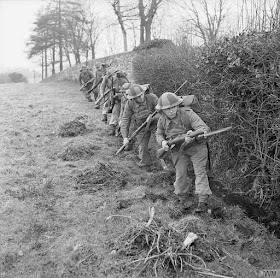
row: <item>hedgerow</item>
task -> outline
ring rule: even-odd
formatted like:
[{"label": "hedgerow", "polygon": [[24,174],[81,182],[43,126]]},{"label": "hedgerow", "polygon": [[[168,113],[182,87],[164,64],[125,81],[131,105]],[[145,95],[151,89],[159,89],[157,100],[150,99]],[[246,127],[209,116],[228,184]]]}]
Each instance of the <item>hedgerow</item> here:
[{"label": "hedgerow", "polygon": [[[193,48],[186,46],[178,47],[168,41],[170,43],[160,43],[158,39],[156,42],[152,42],[149,44],[138,48],[133,60],[133,73],[135,82],[141,84],[151,84],[155,94],[159,96],[163,93],[168,91],[173,92],[187,79],[189,85],[195,81],[197,58],[198,60],[198,51]],[[187,94],[188,86],[186,86],[178,93],[183,94]]]},{"label": "hedgerow", "polygon": [[280,138],[280,81],[279,74],[280,42],[278,33],[255,33],[241,34],[230,39],[224,39],[209,48],[205,48],[199,66],[199,74],[202,78],[198,79],[195,86],[201,90],[207,91],[206,98],[207,104],[206,111],[210,126],[214,129],[230,125],[234,127],[231,131],[218,138],[212,138],[212,155],[215,159],[213,166],[222,178],[226,179],[233,189],[242,191],[255,198],[260,205],[269,205],[272,199],[279,196],[280,164],[279,142]]}]

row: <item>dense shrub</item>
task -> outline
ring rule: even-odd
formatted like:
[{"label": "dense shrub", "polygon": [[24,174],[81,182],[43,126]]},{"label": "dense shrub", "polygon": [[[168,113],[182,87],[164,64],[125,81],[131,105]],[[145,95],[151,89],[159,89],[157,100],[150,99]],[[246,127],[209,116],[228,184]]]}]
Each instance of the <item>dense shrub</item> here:
[{"label": "dense shrub", "polygon": [[215,157],[214,166],[221,177],[226,178],[231,185],[252,195],[261,204],[270,204],[271,200],[279,194],[280,190],[278,185],[280,180],[280,153],[279,149],[280,133],[280,84],[279,71],[280,47],[279,34],[269,33],[253,33],[249,34],[242,34],[231,39],[224,39],[212,47],[205,49],[199,67],[203,80],[197,80],[196,87],[207,92],[206,96],[208,103],[207,109],[210,125],[213,129],[233,125],[234,129],[219,138],[212,138],[212,151]]},{"label": "dense shrub", "polygon": [[23,74],[15,72],[14,72],[10,74],[9,75],[9,79],[10,79],[12,83],[18,83],[22,82],[26,83],[28,82],[26,77],[23,76]]},{"label": "dense shrub", "polygon": [[174,44],[171,40],[165,39],[154,39],[154,40],[141,44],[133,49],[133,51],[137,51],[146,50],[154,48],[159,48],[171,46],[176,46]]},{"label": "dense shrub", "polygon": [[162,43],[157,42],[151,44],[139,51],[138,50],[133,60],[133,72],[135,83],[144,84],[148,83],[151,84],[154,91],[158,96],[167,91],[174,92],[187,78],[188,82],[188,85],[183,87],[179,94],[187,94],[191,88],[189,86],[196,78],[196,67],[199,51],[187,46],[178,47],[171,43],[162,44]]}]

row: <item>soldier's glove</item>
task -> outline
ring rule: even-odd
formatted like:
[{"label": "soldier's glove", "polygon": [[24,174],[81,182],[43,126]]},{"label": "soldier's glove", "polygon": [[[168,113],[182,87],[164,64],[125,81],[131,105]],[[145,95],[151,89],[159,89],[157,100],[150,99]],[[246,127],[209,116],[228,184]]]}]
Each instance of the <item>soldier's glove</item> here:
[{"label": "soldier's glove", "polygon": [[168,142],[164,140],[163,142],[162,140],[162,148],[166,151],[170,150],[169,149]]},{"label": "soldier's glove", "polygon": [[190,130],[186,133],[185,142],[188,144],[194,141],[195,140],[194,136],[193,138],[189,136],[194,132],[191,130]]},{"label": "soldier's glove", "polygon": [[129,143],[129,139],[128,138],[124,138],[123,141],[123,145],[127,145]]}]

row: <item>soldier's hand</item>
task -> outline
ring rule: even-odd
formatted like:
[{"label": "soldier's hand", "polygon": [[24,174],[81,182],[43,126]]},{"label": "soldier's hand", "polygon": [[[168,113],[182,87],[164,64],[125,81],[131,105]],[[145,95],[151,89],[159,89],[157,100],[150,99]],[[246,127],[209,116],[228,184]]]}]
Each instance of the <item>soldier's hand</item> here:
[{"label": "soldier's hand", "polygon": [[170,150],[169,149],[169,146],[167,141],[163,140],[165,141],[162,141],[162,148],[166,151]]},{"label": "soldier's hand", "polygon": [[194,141],[196,139],[194,137],[190,137],[190,136],[193,132],[194,131],[190,130],[186,133],[185,142],[188,144]]},{"label": "soldier's hand", "polygon": [[147,117],[146,122],[151,122],[152,119],[152,115],[151,114]]},{"label": "soldier's hand", "polygon": [[124,138],[123,141],[123,145],[127,145],[129,142],[128,138]]}]

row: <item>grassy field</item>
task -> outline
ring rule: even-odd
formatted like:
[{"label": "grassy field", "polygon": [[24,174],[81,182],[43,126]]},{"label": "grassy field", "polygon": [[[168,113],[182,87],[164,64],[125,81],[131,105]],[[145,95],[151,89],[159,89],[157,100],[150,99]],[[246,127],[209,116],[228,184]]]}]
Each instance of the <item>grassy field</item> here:
[{"label": "grassy field", "polygon": [[[157,161],[149,172],[139,169],[136,164],[135,151],[123,152],[118,156],[114,155],[122,141],[119,137],[107,137],[107,126],[101,122],[101,111],[93,108],[94,104],[86,101],[77,84],[64,83],[45,84],[0,84],[0,155],[0,277],[22,278],[53,277],[231,277],[256,278],[261,269],[280,269],[280,240],[268,233],[264,227],[248,219],[238,207],[225,207],[222,201],[215,197],[211,199],[212,213],[196,217],[190,213],[180,214],[172,209],[172,184],[174,177],[173,171],[163,171]],[[188,232],[195,232],[199,238],[191,247],[183,249],[182,244]],[[67,136],[62,130],[74,121],[79,132],[74,136]],[[155,214],[150,224],[147,224],[150,217],[148,210],[154,206]]]}]

